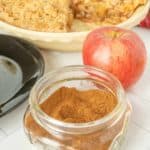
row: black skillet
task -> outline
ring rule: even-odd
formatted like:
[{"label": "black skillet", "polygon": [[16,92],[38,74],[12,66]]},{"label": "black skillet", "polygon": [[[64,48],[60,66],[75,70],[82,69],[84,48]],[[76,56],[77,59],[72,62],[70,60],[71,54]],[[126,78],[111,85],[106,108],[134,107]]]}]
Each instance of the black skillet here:
[{"label": "black skillet", "polygon": [[14,108],[18,105],[25,100],[26,100],[30,90],[37,80],[43,75],[44,69],[44,62],[43,58],[40,53],[38,48],[26,41],[13,37],[5,35],[0,35],[0,116],[2,116]]}]

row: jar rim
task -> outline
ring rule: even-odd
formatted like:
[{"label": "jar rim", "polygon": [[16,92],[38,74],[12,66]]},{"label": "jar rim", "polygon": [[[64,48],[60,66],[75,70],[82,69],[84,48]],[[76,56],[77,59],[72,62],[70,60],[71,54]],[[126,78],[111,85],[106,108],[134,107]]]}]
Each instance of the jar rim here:
[{"label": "jar rim", "polygon": [[[59,127],[70,128],[78,129],[83,128],[89,128],[94,126],[101,125],[107,122],[112,119],[112,118],[118,114],[123,114],[125,111],[127,106],[127,102],[125,100],[125,93],[123,88],[119,80],[111,74],[101,69],[96,68],[91,66],[83,65],[73,65],[71,66],[67,66],[60,68],[54,70],[47,73],[39,80],[37,82],[32,89],[30,94],[29,103],[31,109],[31,114],[35,114],[35,112],[45,121],[53,125],[55,125]],[[117,101],[119,102],[118,103],[114,110],[107,115],[100,119],[89,122],[81,123],[67,123],[56,119],[48,115],[40,108],[38,102],[37,104],[36,92],[40,86],[41,85],[46,82],[49,78],[51,75],[51,77],[59,73],[66,71],[72,71],[72,69],[78,70],[86,68],[95,71],[98,73],[107,75],[109,78],[117,83],[117,97],[121,99]]]}]

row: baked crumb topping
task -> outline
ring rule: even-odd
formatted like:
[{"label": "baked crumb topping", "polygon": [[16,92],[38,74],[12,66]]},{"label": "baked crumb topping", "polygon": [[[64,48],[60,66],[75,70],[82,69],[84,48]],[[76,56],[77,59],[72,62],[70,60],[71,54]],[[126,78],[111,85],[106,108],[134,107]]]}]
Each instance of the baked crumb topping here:
[{"label": "baked crumb topping", "polygon": [[[86,23],[91,23],[97,25],[114,25],[122,22],[128,19],[135,11],[138,7],[145,4],[148,0],[0,0],[0,20],[4,21],[13,25],[23,28],[31,30],[49,32],[68,32],[72,30],[72,26],[75,24],[76,20]],[[76,29],[79,26],[77,21]]]},{"label": "baked crumb topping", "polygon": [[75,18],[79,19],[85,22],[95,22],[96,24],[109,25],[114,25],[122,22],[128,19],[134,12],[138,7],[145,4],[147,0],[73,0],[73,6],[75,13]]},{"label": "baked crumb topping", "polygon": [[72,22],[73,16],[72,9],[71,11],[70,4],[71,4],[70,0],[0,0],[0,19],[16,26],[22,27],[22,28],[40,31],[55,32],[66,32],[70,30]]}]

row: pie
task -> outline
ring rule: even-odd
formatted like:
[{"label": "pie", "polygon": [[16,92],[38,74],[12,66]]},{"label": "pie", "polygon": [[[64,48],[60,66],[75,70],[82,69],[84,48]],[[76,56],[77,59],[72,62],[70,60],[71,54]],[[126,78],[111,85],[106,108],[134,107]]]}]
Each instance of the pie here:
[{"label": "pie", "polygon": [[0,0],[0,20],[4,21],[10,24],[26,29],[38,31],[49,32],[68,32],[73,31],[84,30],[92,25],[94,26],[99,25],[103,26],[108,25],[115,25],[124,21],[128,19],[136,10],[136,9],[145,4],[146,4],[147,0]]},{"label": "pie", "polygon": [[145,4],[146,2],[146,0],[73,0],[73,6],[75,13],[75,18],[82,20],[84,22],[93,22],[99,24],[106,25],[104,24],[114,25],[124,21],[128,19],[134,12],[138,7]]},{"label": "pie", "polygon": [[71,1],[69,0],[0,0],[0,19],[13,25],[27,29],[39,31],[52,32],[66,32],[70,30],[73,18],[73,14],[71,8]]}]

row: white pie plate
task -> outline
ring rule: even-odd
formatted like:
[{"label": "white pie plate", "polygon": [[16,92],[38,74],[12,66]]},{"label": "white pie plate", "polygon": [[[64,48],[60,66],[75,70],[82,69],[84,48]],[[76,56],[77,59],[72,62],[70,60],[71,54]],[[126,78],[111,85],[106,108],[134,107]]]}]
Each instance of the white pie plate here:
[{"label": "white pie plate", "polygon": [[[18,37],[23,38],[33,43],[41,48],[50,50],[69,51],[74,51],[81,50],[82,48],[83,42],[85,39],[85,38],[90,31],[81,32],[77,32],[59,33],[41,32],[33,31],[20,28],[6,23],[2,21],[0,21],[0,29],[10,35]],[[147,4],[144,6],[139,7],[136,11],[129,19],[122,23],[117,25],[116,26],[124,28],[131,28],[139,24],[139,23],[146,15],[149,10],[150,6],[150,0],[148,0]]]}]

